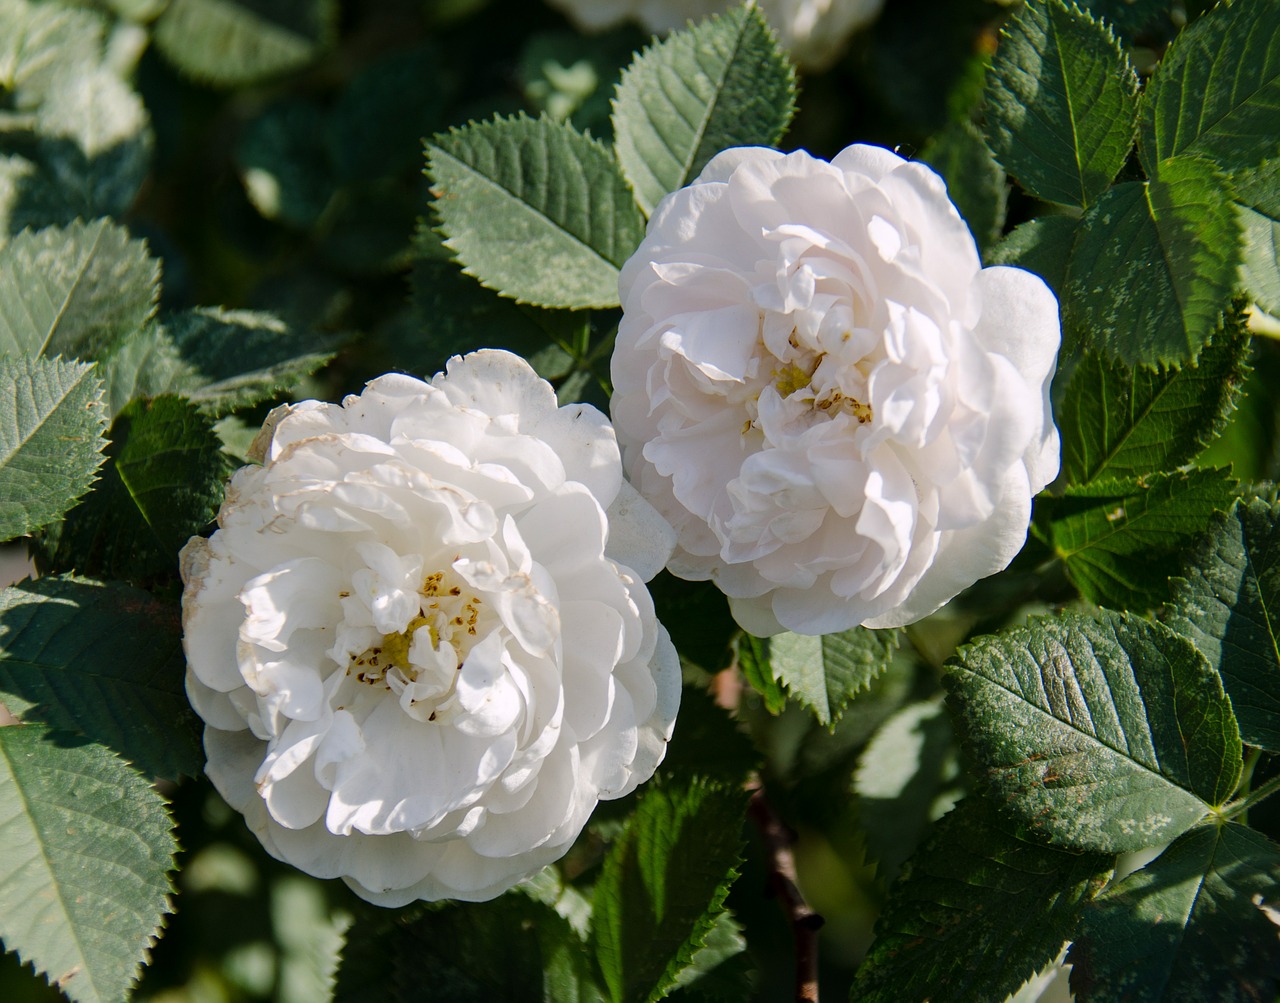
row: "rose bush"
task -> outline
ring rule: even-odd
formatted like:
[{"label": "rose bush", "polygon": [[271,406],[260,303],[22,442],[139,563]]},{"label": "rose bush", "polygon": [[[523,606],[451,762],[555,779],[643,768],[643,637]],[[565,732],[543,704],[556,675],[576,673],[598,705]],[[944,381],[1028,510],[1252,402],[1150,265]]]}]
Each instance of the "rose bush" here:
[{"label": "rose bush", "polygon": [[685,579],[713,579],[728,595],[738,622],[754,633],[824,633],[862,624],[879,627],[907,624],[935,610],[966,586],[1005,567],[1025,541],[1032,497],[1057,474],[1060,449],[1048,397],[1060,336],[1056,297],[1037,276],[1011,267],[982,268],[973,239],[935,172],[880,148],[855,144],[828,163],[805,154],[739,147],[716,156],[693,184],[666,197],[654,212],[642,245],[621,271],[623,314],[612,364],[614,421],[630,480],[676,527],[678,544],[669,569]]},{"label": "rose bush", "polygon": [[[760,0],[759,7],[796,63],[806,70],[819,71],[831,65],[843,51],[851,35],[874,19],[882,8],[884,0]],[[552,5],[565,12],[579,27],[589,31],[599,31],[629,20],[637,23],[650,32],[665,33],[736,6],[727,0],[550,0]]]},{"label": "rose bush", "polygon": [[184,638],[189,698],[204,720],[208,775],[272,854],[318,876],[341,876],[361,897],[387,905],[444,897],[490,899],[567,851],[599,799],[620,797],[650,776],[664,754],[680,698],[677,654],[656,618],[645,585],[671,550],[671,529],[623,482],[616,442],[604,416],[586,404],[558,408],[553,390],[515,355],[487,351],[454,360],[429,383],[398,374],[381,377],[339,406],[310,401],[274,410],[254,446],[263,462],[234,474],[212,538],[194,538],[182,553]]}]

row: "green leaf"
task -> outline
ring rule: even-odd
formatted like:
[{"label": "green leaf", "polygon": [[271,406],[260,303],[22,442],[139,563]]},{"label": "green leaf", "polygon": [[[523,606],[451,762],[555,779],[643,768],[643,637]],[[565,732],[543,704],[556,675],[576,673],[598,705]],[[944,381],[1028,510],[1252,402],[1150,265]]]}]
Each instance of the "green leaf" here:
[{"label": "green leaf", "polygon": [[334,0],[171,0],[153,27],[152,37],[157,47],[180,71],[198,81],[221,87],[244,86],[302,68],[314,60],[328,45],[336,30],[338,7]]},{"label": "green leaf", "polygon": [[1073,372],[1061,407],[1062,473],[1069,484],[1086,484],[1101,478],[1137,478],[1150,473],[1170,471],[1190,461],[1224,429],[1248,372],[1249,337],[1241,318],[1235,315],[1202,351],[1196,363],[1161,371],[1133,367],[1086,352]]},{"label": "green leaf", "polygon": [[0,250],[0,353],[59,355],[93,359],[109,352],[119,341],[140,328],[153,313],[158,294],[159,264],[147,254],[146,242],[130,239],[126,230],[105,220],[21,233]]},{"label": "green leaf", "polygon": [[174,779],[181,775],[196,776],[205,762],[200,741],[201,728],[186,699],[179,607],[123,585],[62,578],[44,578],[21,583],[0,592],[0,698],[12,713],[28,721],[37,719],[56,730],[77,731],[131,761],[148,774]]},{"label": "green leaf", "polygon": [[1064,325],[1130,365],[1178,365],[1194,358],[1219,324],[1233,292],[1241,256],[1241,224],[1236,215],[1230,186],[1211,164],[1196,157],[1181,157],[1162,162],[1158,179],[1148,182],[1128,182],[1110,189],[1086,212],[1071,260],[1063,297]]},{"label": "green leaf", "polygon": [[1009,187],[1005,172],[992,155],[979,129],[968,119],[950,123],[932,137],[918,156],[940,174],[946,182],[949,196],[968,225],[980,249],[984,251],[999,240],[1005,219]]},{"label": "green leaf", "polygon": [[1151,26],[1160,19],[1168,20],[1171,6],[1169,0],[1081,0],[1079,6],[1123,32],[1133,34]]},{"label": "green leaf", "polygon": [[732,959],[741,957],[748,947],[742,926],[735,920],[732,913],[726,909],[718,914],[704,944],[694,955],[688,967],[684,968],[677,977],[674,998],[679,1001],[720,1001],[724,1003],[737,1003],[749,997],[752,989],[751,970],[739,963],[730,963]]},{"label": "green leaf", "polygon": [[981,638],[957,652],[944,676],[963,748],[997,803],[1022,826],[1056,845],[1117,854],[1163,844],[1184,832],[1234,793],[1242,770],[1240,733],[1219,676],[1190,641],[1159,623],[1103,609],[1096,620],[1073,612]]},{"label": "green leaf", "polygon": [[325,140],[326,116],[315,102],[294,99],[274,104],[248,124],[236,149],[236,159],[242,183],[253,206],[266,218],[304,229],[315,225],[337,191]]},{"label": "green leaf", "polygon": [[106,749],[79,739],[53,734],[37,724],[0,728],[0,846],[0,940],[77,1003],[113,1003],[126,997],[167,910],[168,877],[176,847],[164,802],[147,781]]},{"label": "green leaf", "polygon": [[1257,167],[1280,152],[1280,6],[1267,2],[1238,2],[1231,4],[1222,3],[1181,32],[1165,54],[1147,88],[1142,103],[1139,150],[1148,175],[1162,176],[1167,158],[1188,154],[1208,157],[1226,173]]},{"label": "green leaf", "polygon": [[614,103],[613,122],[617,157],[641,207],[648,215],[664,195],[689,184],[716,153],[733,146],[774,146],[780,141],[795,111],[795,73],[759,9],[743,5],[671,36],[643,50],[623,73]]},{"label": "green leaf", "polygon": [[901,641],[898,630],[877,630],[858,626],[850,630],[818,637],[785,632],[756,642],[755,647],[767,662],[770,676],[785,686],[790,695],[810,708],[820,723],[829,725],[838,718],[850,701],[886,669]]},{"label": "green leaf", "polygon": [[1096,854],[1068,852],[1020,840],[984,801],[969,797],[945,817],[909,862],[876,926],[876,938],[855,979],[850,999],[863,1003],[901,1003],[905,1000],[928,1000],[932,1003],[967,1003],[978,1000],[1000,1000],[1055,957],[1072,935],[1081,907],[1100,890],[1110,870],[1111,858]]},{"label": "green leaf", "polygon": [[97,373],[102,377],[105,389],[105,399],[110,416],[118,415],[133,399],[157,396],[168,393],[181,394],[200,384],[200,377],[183,358],[162,324],[152,321],[123,339],[97,367]]},{"label": "green leaf", "polygon": [[1175,578],[1166,622],[1190,638],[1220,673],[1239,722],[1242,739],[1249,745],[1280,751],[1280,600],[1280,505],[1258,498],[1238,501],[1230,512],[1213,517],[1206,539],[1189,557],[1182,578]]},{"label": "green leaf", "polygon": [[1069,215],[1039,217],[1019,225],[987,252],[987,263],[991,265],[1010,265],[1023,268],[1039,275],[1061,298],[1065,283],[1068,263],[1079,226],[1078,221]]},{"label": "green leaf", "polygon": [[0,6],[0,85],[4,90],[17,92],[19,106],[29,108],[39,103],[48,89],[57,83],[69,67],[95,66],[102,58],[105,20],[94,11],[73,9],[57,4],[28,2],[24,0],[8,0]]},{"label": "green leaf", "polygon": [[592,942],[612,1003],[631,1003],[657,1000],[667,993],[704,944],[722,909],[724,898],[741,862],[741,831],[746,799],[743,791],[695,780],[685,789],[648,786],[627,828],[608,854],[594,892]]},{"label": "green leaf", "polygon": [[739,785],[745,783],[748,773],[759,766],[759,754],[741,725],[702,688],[689,686],[682,691],[680,707],[680,724],[668,745],[667,751],[659,768],[662,774],[675,780],[695,775]]},{"label": "green leaf", "polygon": [[1180,572],[1182,553],[1198,539],[1215,511],[1225,510],[1232,504],[1235,488],[1228,469],[1196,469],[1172,474],[1153,474],[1136,481],[1098,480],[1085,487],[1072,488],[1062,497],[1043,496],[1036,501],[1035,530],[1065,563],[1069,577],[1085,597],[1101,605],[1138,610],[1156,608],[1168,598],[1167,578]]},{"label": "green leaf", "polygon": [[1071,985],[1080,1003],[1123,999],[1135,1003],[1196,1003],[1203,1000],[1242,1001],[1275,999],[1280,978],[1280,955],[1274,905],[1280,881],[1280,849],[1261,834],[1237,823],[1202,826],[1182,836],[1154,861],[1109,889],[1085,910],[1081,927],[1067,959],[1073,966]]},{"label": "green leaf", "polygon": [[762,698],[769,714],[779,714],[786,705],[786,694],[779,679],[773,673],[769,651],[769,640],[742,633],[736,641],[737,664],[745,680]]},{"label": "green leaf", "polygon": [[113,422],[101,484],[50,535],[47,560],[56,570],[76,569],[94,576],[138,580],[173,570],[179,548],[213,519],[221,501],[226,462],[209,420],[194,405],[178,397],[168,395],[132,402]]},{"label": "green leaf", "polygon": [[0,540],[10,540],[41,528],[63,516],[89,488],[101,463],[106,417],[101,400],[102,387],[91,366],[65,360],[0,356]]},{"label": "green leaf", "polygon": [[1259,168],[1239,172],[1231,177],[1236,190],[1236,206],[1244,234],[1243,255],[1240,270],[1240,283],[1249,296],[1264,310],[1273,315],[1280,314],[1280,157],[1264,162]]},{"label": "green leaf", "polygon": [[1138,107],[1136,74],[1111,30],[1085,12],[1058,0],[1026,3],[1005,28],[987,78],[986,94],[988,138],[999,162],[1032,194],[1044,200],[1087,207],[1105,192],[1124,163],[1133,144]]},{"label": "green leaf", "polygon": [[523,116],[470,125],[437,136],[428,143],[428,170],[441,229],[465,270],[506,297],[534,305],[572,308],[617,306],[617,273],[643,236],[644,221],[610,151],[597,141],[550,119],[531,120]]}]

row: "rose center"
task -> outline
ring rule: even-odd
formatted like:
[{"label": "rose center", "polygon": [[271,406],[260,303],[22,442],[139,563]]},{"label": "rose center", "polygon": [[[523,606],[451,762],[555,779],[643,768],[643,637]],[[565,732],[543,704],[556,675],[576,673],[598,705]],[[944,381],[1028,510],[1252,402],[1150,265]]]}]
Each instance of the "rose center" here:
[{"label": "rose center", "polygon": [[[871,404],[835,386],[820,388],[814,385],[814,379],[828,355],[824,353],[805,353],[804,357],[783,364],[774,370],[772,384],[779,397],[785,400],[790,399],[809,404],[814,412],[833,416],[838,413],[845,413],[857,420],[859,424],[868,424],[873,420],[874,414]],[[792,346],[796,347],[793,339]]]}]

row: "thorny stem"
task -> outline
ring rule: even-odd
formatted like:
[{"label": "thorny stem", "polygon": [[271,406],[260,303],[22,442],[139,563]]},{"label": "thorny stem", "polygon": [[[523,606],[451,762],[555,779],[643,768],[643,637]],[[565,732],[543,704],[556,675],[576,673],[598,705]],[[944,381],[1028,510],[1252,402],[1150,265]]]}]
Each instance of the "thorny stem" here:
[{"label": "thorny stem", "polygon": [[795,860],[792,851],[793,836],[766,798],[763,788],[756,784],[749,803],[748,814],[759,830],[766,847],[771,887],[782,905],[792,929],[796,958],[795,1003],[818,1003],[818,955],[817,932],[824,923],[823,918],[808,905],[798,887]]}]

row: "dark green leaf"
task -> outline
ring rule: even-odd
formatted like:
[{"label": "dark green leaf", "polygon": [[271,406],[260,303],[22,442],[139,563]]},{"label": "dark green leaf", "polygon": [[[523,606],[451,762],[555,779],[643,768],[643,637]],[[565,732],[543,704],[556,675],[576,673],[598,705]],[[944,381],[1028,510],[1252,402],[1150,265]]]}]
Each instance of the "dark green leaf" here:
[{"label": "dark green leaf", "polygon": [[1019,225],[987,253],[988,264],[1017,266],[1037,274],[1061,297],[1064,288],[1068,263],[1079,225],[1077,220],[1068,215],[1040,217]]},{"label": "dark green leaf", "polygon": [[772,714],[779,714],[786,705],[786,695],[778,678],[774,676],[769,651],[769,640],[743,634],[738,639],[736,645],[737,663],[747,683],[763,698],[766,709]]},{"label": "dark green leaf", "polygon": [[1153,862],[1112,887],[1085,910],[1079,933],[1067,959],[1073,966],[1070,983],[1079,1002],[1123,1000],[1135,1003],[1199,1003],[1206,1000],[1244,1002],[1275,999],[1280,981],[1280,931],[1275,920],[1275,905],[1280,887],[1280,849],[1259,833],[1235,823],[1202,826],[1182,836]]},{"label": "dark green leaf", "polygon": [[791,696],[810,708],[820,723],[830,725],[858,693],[866,689],[888,666],[900,642],[898,630],[877,630],[858,626],[850,630],[817,637],[786,632],[755,642],[760,654],[766,659],[770,676],[784,685]]},{"label": "dark green leaf", "polygon": [[1168,20],[1171,6],[1170,0],[1081,0],[1079,6],[1123,32],[1133,34],[1158,22],[1162,19]]},{"label": "dark green leaf", "polygon": [[104,433],[107,419],[101,399],[102,387],[91,366],[59,359],[0,356],[0,541],[28,534],[62,517],[89,488],[103,459]]},{"label": "dark green leaf", "polygon": [[0,593],[0,697],[11,712],[28,721],[37,719],[55,729],[81,732],[153,775],[171,778],[198,774],[203,764],[199,724],[186,701],[179,609],[144,592],[121,585],[70,579],[44,578],[15,585]]},{"label": "dark green leaf", "polygon": [[1240,283],[1249,296],[1267,312],[1273,315],[1280,314],[1280,158],[1275,158],[1254,169],[1239,172],[1231,177],[1236,193],[1236,203],[1244,234],[1243,255],[1240,272]]},{"label": "dark green leaf", "polygon": [[13,353],[76,356],[89,361],[109,352],[121,339],[141,328],[154,310],[158,292],[159,266],[148,254],[145,242],[130,239],[127,231],[104,219],[88,224],[80,223],[20,234],[0,250],[0,353]]},{"label": "dark green leaf", "polygon": [[274,104],[249,123],[236,150],[236,158],[242,183],[251,202],[264,217],[303,229],[314,226],[336,192],[336,183],[332,176],[325,137],[327,119],[317,104],[300,99]]},{"label": "dark green leaf", "polygon": [[1190,461],[1224,429],[1248,372],[1249,337],[1240,318],[1232,316],[1200,354],[1196,363],[1161,371],[1130,367],[1121,362],[1103,359],[1087,351],[1074,370],[1060,409],[1063,452],[1062,473],[1069,484],[1085,484],[1100,478],[1136,478],[1155,472],[1170,471]]},{"label": "dark green leaf", "polygon": [[963,748],[997,803],[1023,826],[1056,845],[1115,853],[1160,845],[1178,836],[1233,794],[1242,770],[1240,733],[1219,676],[1191,642],[1159,623],[1103,609],[1096,620],[1073,612],[987,636],[960,650],[945,677]]},{"label": "dark green leaf", "polygon": [[733,146],[773,146],[783,137],[795,109],[795,74],[758,8],[740,6],[646,48],[623,73],[614,104],[613,125],[618,159],[641,207],[649,214],[664,195],[689,184],[716,153]]},{"label": "dark green leaf", "polygon": [[1069,577],[1085,597],[1101,605],[1138,610],[1156,608],[1168,598],[1168,577],[1179,573],[1183,552],[1198,539],[1215,511],[1225,510],[1232,504],[1235,488],[1227,469],[1192,470],[1171,474],[1153,474],[1136,481],[1099,480],[1086,487],[1069,489],[1064,497],[1043,496],[1036,501],[1036,530],[1065,563]]},{"label": "dark green leaf", "polygon": [[507,297],[534,305],[571,308],[617,306],[617,272],[643,237],[644,221],[610,151],[600,143],[562,123],[518,117],[471,125],[436,136],[428,145],[428,171],[445,241],[469,274]]},{"label": "dark green leaf", "polygon": [[106,749],[81,739],[58,735],[36,725],[0,728],[0,846],[0,935],[6,947],[34,966],[76,1003],[114,1003],[126,997],[167,910],[168,876],[176,847],[164,802],[147,781]]},{"label": "dark green leaf", "polygon": [[688,967],[715,925],[741,859],[741,833],[746,797],[742,790],[695,781],[685,789],[649,785],[623,835],[610,850],[594,892],[592,941],[612,1003],[643,1003],[661,998],[675,983],[680,972]]},{"label": "dark green leaf", "polygon": [[679,973],[671,998],[680,1003],[739,1003],[750,996],[752,987],[752,970],[740,962],[747,947],[743,929],[728,909],[718,914],[702,948],[695,953],[689,965]]},{"label": "dark green leaf", "polygon": [[748,773],[758,766],[759,755],[742,727],[702,689],[689,686],[684,688],[681,698],[679,722],[660,767],[663,774],[673,779],[700,776],[740,785],[745,782]]},{"label": "dark green leaf", "polygon": [[1257,167],[1280,152],[1280,4],[1244,0],[1230,4],[1222,3],[1183,30],[1164,55],[1143,97],[1140,130],[1140,152],[1149,176],[1163,176],[1166,158],[1189,154],[1207,157],[1227,173]]},{"label": "dark green leaf", "polygon": [[100,577],[142,579],[172,570],[181,545],[211,522],[221,501],[227,463],[208,419],[194,405],[178,397],[167,395],[148,400],[135,400],[113,422],[101,483],[51,535],[50,560],[56,570],[76,569]]},{"label": "dark green leaf", "polygon": [[1005,173],[993,157],[977,127],[967,120],[949,124],[932,138],[921,152],[919,159],[933,167],[946,181],[949,195],[968,224],[980,249],[986,250],[999,239],[1004,223],[1009,186]]},{"label": "dark green leaf", "polygon": [[1280,506],[1261,499],[1240,500],[1230,512],[1213,517],[1206,540],[1189,558],[1183,575],[1172,582],[1173,594],[1166,622],[1191,638],[1221,675],[1239,721],[1242,738],[1251,745],[1280,751],[1280,636],[1276,635],[1280,618]]},{"label": "dark green leaf", "polygon": [[1033,195],[1051,201],[1087,207],[1105,192],[1125,162],[1133,142],[1138,108],[1136,74],[1110,29],[1086,13],[1059,0],[1027,3],[1006,26],[986,81],[987,134],[998,160]]},{"label": "dark green leaf", "polygon": [[928,1000],[932,1003],[968,1003],[979,1000],[1000,1000],[1055,957],[1072,933],[1082,906],[1100,890],[1110,870],[1111,858],[1097,854],[1068,852],[1019,840],[984,801],[970,797],[945,817],[907,864],[876,927],[876,939],[854,982],[851,998],[859,1003],[902,1003],[907,1000]]},{"label": "dark green leaf", "polygon": [[1219,324],[1233,292],[1241,256],[1241,229],[1227,181],[1210,163],[1195,157],[1181,157],[1162,162],[1158,178],[1150,182],[1129,182],[1112,188],[1086,212],[1071,260],[1063,297],[1064,323],[1075,337],[1085,337],[1130,365],[1179,365],[1194,358]]}]

